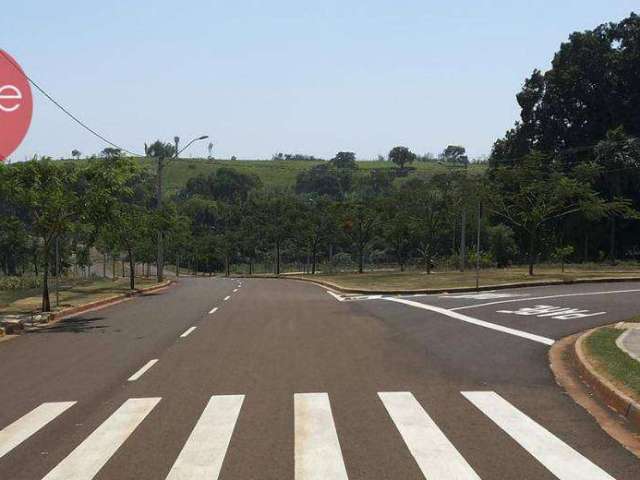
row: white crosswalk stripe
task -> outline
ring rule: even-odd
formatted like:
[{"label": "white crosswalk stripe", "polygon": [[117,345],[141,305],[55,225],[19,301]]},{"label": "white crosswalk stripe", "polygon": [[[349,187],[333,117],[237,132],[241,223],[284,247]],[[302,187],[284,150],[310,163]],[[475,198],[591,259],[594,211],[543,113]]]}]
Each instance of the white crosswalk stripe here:
[{"label": "white crosswalk stripe", "polygon": [[[378,392],[380,422],[393,423],[425,479],[454,480],[480,480],[479,476],[471,466],[452,442],[411,392]],[[488,390],[460,393],[477,408],[476,415],[484,415],[515,441],[513,448],[522,448],[560,480],[614,480],[611,476],[496,393]],[[349,480],[328,393],[299,393],[293,395],[295,480]],[[215,395],[210,397],[169,471],[166,480],[215,480],[219,477],[245,401],[245,395]],[[42,480],[89,480],[94,478],[160,402],[161,398],[132,398],[127,400],[73,450]],[[28,439],[77,402],[63,402],[43,403],[0,431],[0,458],[18,447],[27,449]],[[476,441],[480,444],[486,440],[479,431]]]},{"label": "white crosswalk stripe", "polygon": [[229,395],[225,396],[213,396],[199,419],[168,475],[166,480],[214,480],[218,478],[227,449],[244,399],[244,395]]},{"label": "white crosswalk stripe", "polygon": [[2,457],[46,425],[76,403],[77,402],[54,402],[50,403],[44,403],[34,409],[22,417],[0,431],[0,458]]},{"label": "white crosswalk stripe", "polygon": [[329,398],[326,393],[294,394],[295,440],[295,480],[344,480],[348,479],[336,430],[334,424]]},{"label": "white crosswalk stripe", "polygon": [[461,392],[464,396],[519,444],[559,479],[564,480],[614,480],[609,475],[512,405],[495,392]]},{"label": "white crosswalk stripe", "polygon": [[379,396],[426,479],[452,480],[465,479],[471,480],[479,478],[469,465],[410,392],[379,392]]},{"label": "white crosswalk stripe", "polygon": [[93,478],[158,403],[161,398],[139,398],[128,400],[90,435],[42,480],[89,480]]}]

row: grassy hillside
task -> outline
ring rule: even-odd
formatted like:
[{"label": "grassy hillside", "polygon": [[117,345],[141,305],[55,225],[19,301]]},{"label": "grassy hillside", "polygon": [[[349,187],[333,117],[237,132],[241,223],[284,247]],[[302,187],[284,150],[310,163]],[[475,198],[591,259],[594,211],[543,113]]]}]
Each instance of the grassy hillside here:
[{"label": "grassy hillside", "polygon": [[[285,160],[233,160],[183,159],[175,159],[170,162],[165,171],[165,191],[169,194],[175,193],[185,185],[189,179],[200,174],[207,175],[222,167],[234,168],[242,173],[257,175],[266,187],[291,188],[295,186],[297,176],[299,172],[309,169],[323,161]],[[416,162],[412,166],[415,170],[409,175],[430,175],[446,171],[447,167],[436,163]],[[364,175],[375,169],[390,169],[395,168],[393,163],[385,161],[358,161],[359,174]],[[153,170],[155,168],[154,162],[148,159],[138,159],[142,164]],[[469,167],[471,171],[484,168],[482,165]],[[89,160],[65,160],[71,162],[84,162]]]}]

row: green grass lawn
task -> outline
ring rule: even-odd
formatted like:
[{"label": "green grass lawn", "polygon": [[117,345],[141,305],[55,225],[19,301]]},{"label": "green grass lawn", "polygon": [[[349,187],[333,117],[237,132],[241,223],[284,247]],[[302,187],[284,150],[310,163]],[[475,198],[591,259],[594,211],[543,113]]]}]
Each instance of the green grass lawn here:
[{"label": "green grass lawn", "polygon": [[[393,271],[366,272],[362,274],[350,273],[307,275],[306,278],[315,278],[333,283],[341,287],[366,290],[405,290],[440,289],[475,286],[476,276],[475,271],[469,270],[463,273],[457,271],[435,272],[429,275],[423,272],[415,271],[405,272]],[[540,266],[536,269],[536,273],[533,277],[528,275],[527,267],[516,267],[504,269],[485,269],[480,272],[480,286],[495,285],[507,283],[549,281],[555,280],[570,281],[580,278],[593,278],[609,276],[622,277],[640,276],[640,266],[615,268],[608,266],[597,267],[592,265],[585,268],[576,267],[566,268],[564,274],[559,267]]]},{"label": "green grass lawn", "polygon": [[[623,333],[623,330],[612,328],[601,328],[592,333],[586,340],[586,352],[597,371],[610,380],[633,398],[640,401],[640,363],[618,348],[615,343],[617,338]],[[639,321],[640,317],[634,320]]]},{"label": "green grass lawn", "polygon": [[[60,308],[76,306],[130,291],[128,279],[120,279],[115,282],[109,279],[94,280],[76,281],[66,280],[61,282],[60,301]],[[14,314],[31,313],[39,310],[41,305],[41,289],[19,289],[17,290],[0,290],[0,314]],[[141,288],[156,284],[155,279],[141,279],[136,279],[136,287]],[[50,286],[50,300],[55,311],[55,294],[53,281]]]}]

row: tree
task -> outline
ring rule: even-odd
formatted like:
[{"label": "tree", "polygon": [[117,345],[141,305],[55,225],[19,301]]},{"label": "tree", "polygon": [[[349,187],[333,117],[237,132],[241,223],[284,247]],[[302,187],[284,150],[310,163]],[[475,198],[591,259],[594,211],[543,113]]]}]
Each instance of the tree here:
[{"label": "tree", "polygon": [[429,180],[413,179],[406,182],[402,189],[405,207],[408,212],[410,220],[409,228],[412,236],[416,241],[428,274],[430,274],[438,243],[444,230],[448,217],[448,206],[445,192],[446,188],[445,181],[445,176],[436,176]]},{"label": "tree", "polygon": [[355,194],[343,204],[344,211],[342,221],[344,231],[353,247],[355,248],[358,261],[358,273],[363,273],[364,269],[364,258],[365,252],[371,242],[375,238],[379,225],[378,213],[376,210],[373,199],[367,197],[363,195]]},{"label": "tree", "polygon": [[311,194],[324,195],[336,199],[341,197],[342,193],[341,183],[339,174],[327,164],[314,165],[310,170],[303,170],[299,172],[296,178],[295,192],[299,194]]},{"label": "tree", "polygon": [[462,146],[452,145],[448,145],[444,150],[440,156],[441,161],[454,164],[461,165],[468,165],[469,160],[466,154],[466,149]]},{"label": "tree", "polygon": [[303,240],[309,251],[311,258],[311,273],[316,274],[318,252],[322,244],[326,242],[336,234],[337,229],[336,220],[330,200],[326,197],[308,196],[303,200],[302,209],[303,216],[302,220],[301,229]]},{"label": "tree", "polygon": [[525,81],[522,90],[516,97],[521,110],[520,120],[508,133],[493,146],[492,163],[513,159],[536,150],[548,153],[562,153],[574,161],[590,161],[592,157],[592,145],[605,137],[607,131],[622,125],[631,136],[640,136],[640,114],[635,106],[640,100],[640,78],[637,67],[640,57],[640,16],[633,14],[619,23],[602,24],[591,30],[571,34],[568,41],[562,44],[553,59],[551,69],[543,73],[537,70]]},{"label": "tree", "polygon": [[82,155],[80,151],[76,149],[73,149],[71,153],[72,158],[76,159],[80,159],[81,155]]},{"label": "tree", "polygon": [[416,159],[416,155],[412,152],[406,147],[402,146],[395,146],[389,153],[389,159],[401,169],[405,169],[405,165],[412,163]]},{"label": "tree", "polygon": [[101,155],[104,157],[109,159],[121,156],[122,152],[121,149],[112,147],[107,147],[102,150]]},{"label": "tree", "polygon": [[538,242],[541,230],[551,222],[585,210],[602,215],[620,208],[622,203],[605,202],[587,183],[565,175],[555,166],[547,156],[535,153],[527,156],[514,166],[495,168],[489,204],[489,208],[494,214],[508,222],[522,233],[528,243],[527,250],[529,269],[529,274],[533,275],[537,254]]},{"label": "tree", "polygon": [[351,171],[357,169],[356,158],[355,153],[351,152],[338,152],[334,158],[330,160],[330,164],[334,167],[339,171],[343,170],[347,170]]},{"label": "tree", "polygon": [[[595,155],[596,163],[600,168],[600,181],[608,201],[621,200],[635,187],[633,179],[637,182],[638,176],[634,169],[640,168],[640,139],[627,136],[622,126],[608,132],[606,138],[598,143],[595,148]],[[609,260],[614,263],[616,259],[616,212],[609,217],[610,230],[609,237]],[[629,216],[629,212],[617,212]],[[637,217],[637,211],[630,214]]]},{"label": "tree", "polygon": [[212,154],[214,146],[213,142],[209,142],[207,147],[208,153],[208,159],[210,159],[212,158]]},{"label": "tree", "polygon": [[[157,163],[157,176],[156,199],[156,209],[158,214],[163,207],[163,178],[165,165],[170,159],[174,158],[177,153],[175,146],[168,143],[164,143],[158,140],[148,146],[145,143],[145,153],[148,157],[155,158]],[[157,250],[156,271],[158,283],[164,281],[164,233],[160,228],[157,233]]]},{"label": "tree", "polygon": [[498,268],[505,268],[509,266],[517,254],[517,247],[512,229],[506,225],[502,224],[499,224],[488,228],[488,235],[491,255]]},{"label": "tree", "polygon": [[43,263],[42,278],[42,300],[41,307],[43,312],[51,312],[51,307],[49,295],[49,282],[51,247],[56,238],[69,228],[72,221],[81,214],[81,205],[75,193],[74,183],[77,177],[77,170],[69,166],[60,165],[49,160],[39,161],[32,160],[28,162],[13,165],[8,173],[9,179],[10,196],[19,204],[28,218],[28,222],[32,225],[33,232],[41,241],[41,246]]}]

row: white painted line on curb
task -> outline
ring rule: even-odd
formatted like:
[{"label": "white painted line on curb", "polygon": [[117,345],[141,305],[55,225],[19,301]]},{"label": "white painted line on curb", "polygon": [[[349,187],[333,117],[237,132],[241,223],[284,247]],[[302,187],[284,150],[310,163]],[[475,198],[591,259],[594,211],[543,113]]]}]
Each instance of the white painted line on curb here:
[{"label": "white painted line on curb", "polygon": [[211,314],[215,313],[218,309],[218,307],[215,307],[207,313]]},{"label": "white painted line on curb", "polygon": [[128,381],[132,382],[137,380],[153,366],[158,362],[158,359],[154,359],[152,360],[151,360],[129,378]]},{"label": "white painted line on curb", "polygon": [[491,323],[461,314],[444,308],[426,304],[409,300],[397,298],[382,298],[385,300],[399,303],[418,308],[424,309],[475,325],[509,334],[547,345],[553,345],[555,341],[549,338],[514,329],[500,325]]},{"label": "white painted line on curb", "polygon": [[34,434],[50,422],[76,403],[77,402],[53,402],[51,403],[43,403],[22,417],[0,431],[0,458]]},{"label": "white painted line on curb", "polygon": [[223,300],[224,301],[226,301],[230,299],[230,296],[226,296]]},{"label": "white painted line on curb", "polygon": [[157,404],[161,398],[137,398],[128,400],[90,435],[47,475],[43,480],[92,480],[107,462]]},{"label": "white painted line on curb", "polygon": [[512,405],[495,392],[461,392],[464,396],[519,444],[554,475],[561,480],[615,480],[608,474]]},{"label": "white painted line on curb", "polygon": [[233,290],[233,293],[236,293],[238,290],[238,288],[237,288]]},{"label": "white painted line on curb", "polygon": [[191,334],[197,327],[193,326],[188,329],[181,335],[180,334],[180,338],[184,338]]},{"label": "white painted line on curb", "polygon": [[226,395],[224,396],[212,396],[191,433],[173,466],[166,480],[201,479],[218,480],[222,466],[241,408],[245,395]]},{"label": "white painted line on curb", "polygon": [[463,479],[472,480],[480,478],[457,450],[410,392],[379,392],[378,394],[397,429],[401,435],[423,474],[428,479],[452,480]]},{"label": "white painted line on curb", "polygon": [[539,300],[558,298],[601,295],[633,293],[640,292],[640,289],[635,289],[631,290],[604,291],[596,292],[588,292],[552,295],[536,297],[521,298],[491,302],[480,304],[470,305],[452,308],[449,310],[455,311],[467,309],[476,308],[500,304],[517,302],[521,302]]},{"label": "white painted line on curb", "polygon": [[333,419],[329,398],[326,393],[309,393],[305,394],[294,394],[295,450],[295,480],[348,480],[342,454]]}]

